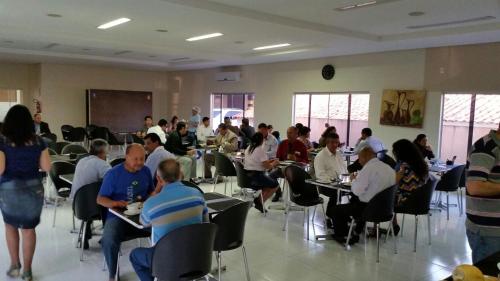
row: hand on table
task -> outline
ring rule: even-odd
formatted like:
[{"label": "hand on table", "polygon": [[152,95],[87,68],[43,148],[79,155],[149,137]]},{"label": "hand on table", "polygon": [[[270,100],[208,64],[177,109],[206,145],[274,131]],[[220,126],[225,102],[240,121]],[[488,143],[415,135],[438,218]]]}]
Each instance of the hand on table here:
[{"label": "hand on table", "polygon": [[112,203],[112,207],[115,208],[124,208],[129,204],[125,201],[115,201]]}]

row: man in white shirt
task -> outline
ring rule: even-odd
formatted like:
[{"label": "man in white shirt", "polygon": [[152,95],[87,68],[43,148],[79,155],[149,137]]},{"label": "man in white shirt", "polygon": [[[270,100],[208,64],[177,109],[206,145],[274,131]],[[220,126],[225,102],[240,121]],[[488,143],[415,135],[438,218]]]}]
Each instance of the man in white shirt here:
[{"label": "man in white shirt", "polygon": [[263,142],[264,148],[270,160],[276,157],[276,155],[278,148],[279,144],[277,140],[273,135],[269,133],[268,126],[264,123],[260,123],[258,126],[258,131],[263,135],[264,139],[264,144]]},{"label": "man in white shirt", "polygon": [[160,137],[154,133],[150,133],[145,136],[144,140],[145,144],[144,147],[148,155],[148,156],[145,162],[145,166],[146,166],[150,169],[153,180],[156,178],[156,173],[158,166],[160,162],[166,159],[176,159],[176,156],[165,149],[161,142]]},{"label": "man in white shirt", "polygon": [[[339,135],[335,133],[331,133],[324,137],[326,145],[317,155],[314,160],[314,166],[316,178],[319,181],[328,182],[339,177],[343,174],[347,174],[347,168],[340,151],[338,150],[340,144]],[[332,212],[337,202],[337,190],[324,187],[319,187],[320,194],[330,197],[327,207],[327,213]]]},{"label": "man in white shirt", "polygon": [[[333,219],[334,234],[332,238],[344,245],[348,231],[348,223],[352,215],[355,218],[360,218],[368,202],[378,193],[395,184],[395,172],[391,167],[379,160],[371,147],[364,147],[359,153],[359,162],[363,167],[359,172],[357,176],[350,176],[353,180],[351,187],[351,191],[355,195],[348,204],[339,205],[335,207],[331,213],[326,214]],[[364,227],[364,223],[358,221],[353,237],[350,242],[355,243],[359,240],[359,234]]]},{"label": "man in white shirt", "polygon": [[206,138],[209,136],[214,136],[214,133],[210,125],[210,121],[209,117],[203,117],[202,122],[202,123],[197,129],[197,133],[196,133],[198,141],[204,143],[206,142]]},{"label": "man in white shirt", "polygon": [[160,119],[158,123],[159,124],[148,129],[147,134],[154,133],[159,136],[160,139],[162,144],[165,144],[167,139],[166,134],[168,126],[168,121],[164,119]]},{"label": "man in white shirt", "polygon": [[361,136],[358,140],[355,147],[354,151],[357,155],[360,151],[360,150],[367,146],[370,146],[375,153],[378,153],[384,151],[385,149],[383,142],[379,139],[373,136],[372,135],[372,130],[369,128],[363,128],[361,132]]}]

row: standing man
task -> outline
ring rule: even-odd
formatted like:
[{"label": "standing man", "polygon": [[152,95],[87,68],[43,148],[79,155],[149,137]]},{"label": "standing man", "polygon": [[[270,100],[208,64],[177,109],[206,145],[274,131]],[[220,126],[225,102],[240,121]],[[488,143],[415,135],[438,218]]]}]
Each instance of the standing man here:
[{"label": "standing man", "polygon": [[[278,149],[279,143],[277,139],[272,135],[270,131],[272,131],[272,127],[273,126],[269,125],[267,127],[265,123],[260,123],[258,126],[258,131],[263,135],[264,139],[264,147],[265,151],[269,158],[270,159],[276,158],[276,154]],[[269,129],[269,126],[271,126],[271,129]]]},{"label": "standing man", "polygon": [[208,117],[203,117],[202,122],[202,123],[197,129],[197,133],[196,133],[198,141],[201,142],[206,143],[206,138],[210,136],[214,136],[214,133],[210,125],[210,118]]},{"label": "standing man", "polygon": [[498,130],[494,130],[474,143],[469,159],[470,165],[467,176],[467,192],[466,201],[467,211],[466,230],[468,241],[472,251],[472,262],[476,263],[486,257],[496,252],[500,251],[500,123],[499,121]]},{"label": "standing man", "polygon": [[[218,128],[219,133],[216,137],[215,141],[215,145],[220,146],[223,153],[230,153],[238,151],[238,137],[231,131],[228,128],[225,124],[220,124]],[[215,165],[215,156],[212,154],[206,154],[204,158],[205,170],[205,178],[212,178],[211,167]]]},{"label": "standing man", "polygon": [[[98,204],[106,208],[125,208],[129,202],[138,201],[142,201],[146,199],[155,192],[149,168],[144,166],[145,152],[144,148],[138,144],[132,144],[127,147],[126,152],[125,161],[109,170],[106,174],[97,199]],[[109,274],[109,281],[114,280],[116,274],[117,264],[117,260],[121,243],[126,236],[143,232],[107,211],[106,220],[104,227],[101,243]]]},{"label": "standing man", "polygon": [[[161,191],[155,196],[148,199],[144,204],[140,219],[141,223],[146,226],[153,226],[152,241],[153,245],[170,232],[183,226],[201,223],[208,220],[207,216],[208,210],[205,203],[203,195],[196,189],[185,185],[180,182],[181,176],[179,163],[172,159],[168,159],[161,162],[158,167],[157,177],[158,181],[163,187]],[[151,273],[154,246],[149,248],[137,248],[132,251],[130,255],[130,260],[138,276],[141,281],[153,281],[154,279]]]},{"label": "standing man", "polygon": [[150,127],[147,131],[147,134],[155,133],[160,139],[162,144],[165,144],[167,139],[166,136],[166,134],[168,126],[168,121],[164,119],[160,119],[157,125],[155,126]]},{"label": "standing man", "polygon": [[188,136],[190,139],[190,141],[194,141],[196,139],[196,135],[197,129],[201,121],[201,115],[200,117],[201,110],[198,106],[194,106],[192,109],[192,115],[190,118],[188,125]]},{"label": "standing man", "polygon": [[186,136],[188,132],[187,130],[186,123],[180,121],[177,125],[176,130],[169,135],[169,140],[165,146],[168,151],[176,155],[177,159],[181,165],[182,169],[185,179],[189,180],[192,178],[196,178],[196,150],[192,149],[188,151],[187,146],[183,145],[182,141],[182,137]]},{"label": "standing man", "polygon": [[167,159],[176,159],[175,155],[167,151],[162,144],[160,138],[156,133],[150,133],[145,136],[144,141],[145,143],[144,147],[148,155],[148,156],[145,162],[145,166],[149,168],[152,177],[154,180],[158,166],[161,161]]}]

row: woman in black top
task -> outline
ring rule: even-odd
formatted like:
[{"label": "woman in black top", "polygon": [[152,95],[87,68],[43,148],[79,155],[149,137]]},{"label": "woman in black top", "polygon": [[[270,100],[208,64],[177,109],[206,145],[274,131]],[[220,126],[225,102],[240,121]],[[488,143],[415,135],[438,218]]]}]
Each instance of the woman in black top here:
[{"label": "woman in black top", "polygon": [[428,140],[425,134],[419,134],[413,142],[419,149],[424,159],[427,158],[430,160],[434,158],[435,158],[435,156],[430,145],[428,144]]}]

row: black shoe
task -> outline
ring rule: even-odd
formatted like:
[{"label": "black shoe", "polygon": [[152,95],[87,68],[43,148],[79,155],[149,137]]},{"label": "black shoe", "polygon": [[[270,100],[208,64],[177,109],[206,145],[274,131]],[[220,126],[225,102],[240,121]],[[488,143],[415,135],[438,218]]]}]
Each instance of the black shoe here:
[{"label": "black shoe", "polygon": [[338,236],[334,234],[330,235],[332,236],[333,240],[337,241],[340,244],[344,246],[346,242],[346,238],[343,236]]},{"label": "black shoe", "polygon": [[359,239],[359,235],[352,235],[350,239],[349,240],[349,245],[354,245],[354,244],[359,242],[360,238]]},{"label": "black shoe", "polygon": [[85,240],[83,244],[83,248],[84,250],[88,250],[89,248],[89,244],[88,240]]},{"label": "black shoe", "polygon": [[273,196],[272,202],[277,202],[281,199],[282,195],[281,187],[280,189],[279,187],[275,193],[274,198]]},{"label": "black shoe", "polygon": [[326,223],[327,228],[332,229],[333,229],[333,225],[332,220],[328,219],[327,218]]},{"label": "black shoe", "polygon": [[254,207],[260,211],[262,213],[266,212],[265,211],[264,208],[260,199],[260,197],[254,199]]}]

